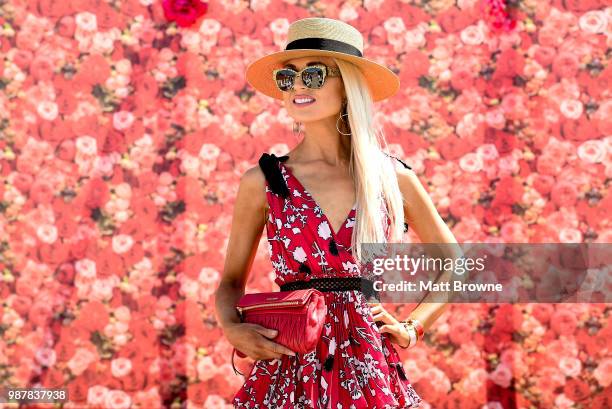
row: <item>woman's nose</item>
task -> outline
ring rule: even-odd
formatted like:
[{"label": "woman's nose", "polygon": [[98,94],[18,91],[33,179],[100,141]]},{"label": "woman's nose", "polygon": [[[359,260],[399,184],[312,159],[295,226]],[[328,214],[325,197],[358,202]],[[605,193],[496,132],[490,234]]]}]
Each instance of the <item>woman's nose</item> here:
[{"label": "woman's nose", "polygon": [[302,76],[297,74],[294,83],[294,87],[297,88],[299,87],[303,89],[307,89],[309,87],[306,87],[302,79]]}]

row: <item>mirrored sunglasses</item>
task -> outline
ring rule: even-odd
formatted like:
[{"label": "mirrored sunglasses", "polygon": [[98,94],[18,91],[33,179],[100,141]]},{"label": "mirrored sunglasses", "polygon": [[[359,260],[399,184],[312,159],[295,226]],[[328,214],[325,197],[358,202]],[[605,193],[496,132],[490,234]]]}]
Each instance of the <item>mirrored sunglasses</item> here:
[{"label": "mirrored sunglasses", "polygon": [[273,79],[279,89],[284,92],[292,90],[295,84],[295,79],[299,74],[305,86],[311,89],[318,89],[323,86],[327,77],[339,77],[341,76],[339,68],[333,67],[328,67],[324,65],[317,65],[313,66],[309,66],[298,72],[290,68],[275,69],[273,72]]}]

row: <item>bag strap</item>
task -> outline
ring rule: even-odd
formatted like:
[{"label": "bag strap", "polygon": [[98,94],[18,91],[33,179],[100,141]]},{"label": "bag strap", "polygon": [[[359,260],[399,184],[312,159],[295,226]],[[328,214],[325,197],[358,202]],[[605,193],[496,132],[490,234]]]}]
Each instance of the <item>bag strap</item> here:
[{"label": "bag strap", "polygon": [[280,161],[285,162],[289,157],[285,155],[285,156],[278,157],[273,154],[263,153],[258,162],[261,169],[265,176],[271,191],[276,194],[284,198],[288,198],[290,193],[286,182],[281,172],[279,164]]},{"label": "bag strap", "polygon": [[231,363],[232,363],[232,367],[236,375],[240,375],[244,376],[244,374],[243,374],[236,369],[234,362],[234,356],[236,352],[236,348],[234,348],[232,352]]}]

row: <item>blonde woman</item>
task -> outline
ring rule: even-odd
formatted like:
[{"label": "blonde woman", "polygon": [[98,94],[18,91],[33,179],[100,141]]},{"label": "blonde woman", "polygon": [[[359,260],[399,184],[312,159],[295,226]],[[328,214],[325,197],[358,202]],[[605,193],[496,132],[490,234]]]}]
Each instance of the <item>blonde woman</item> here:
[{"label": "blonde woman", "polygon": [[[378,136],[372,124],[373,103],[392,96],[400,88],[397,76],[385,67],[362,57],[363,40],[359,31],[344,22],[325,18],[309,18],[295,21],[289,28],[289,40],[285,50],[259,59],[247,68],[247,80],[258,91],[282,101],[289,115],[303,126],[303,140],[285,156],[263,154],[257,167],[248,170],[240,181],[222,280],[216,293],[216,305],[219,322],[229,343],[256,361],[245,383],[233,398],[233,405],[238,408],[416,408],[421,401],[410,382],[394,345],[404,348],[414,345],[442,312],[446,304],[420,304],[404,322],[393,316],[376,301],[375,292],[365,285],[360,269],[362,256],[359,243],[400,242],[409,223],[423,242],[454,242],[452,235],[435,209],[417,177],[407,164],[383,152],[384,138]],[[308,354],[297,354],[274,341],[276,331],[253,324],[242,323],[234,306],[244,292],[249,272],[264,225],[277,283],[282,291],[311,287],[324,290],[328,313],[317,349]],[[333,291],[322,285],[322,281],[333,282]]]}]

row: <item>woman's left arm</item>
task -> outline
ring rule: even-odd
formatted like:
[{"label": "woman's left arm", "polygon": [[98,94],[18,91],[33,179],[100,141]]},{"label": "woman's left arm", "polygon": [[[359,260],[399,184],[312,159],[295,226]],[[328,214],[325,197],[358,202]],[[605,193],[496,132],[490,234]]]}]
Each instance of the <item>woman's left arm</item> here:
[{"label": "woman's left arm", "polygon": [[[455,258],[461,256],[457,247],[451,244],[458,244],[452,232],[438,212],[429,194],[414,171],[410,169],[403,168],[397,170],[398,184],[404,198],[404,215],[407,223],[415,232],[422,243],[430,243],[441,244],[439,257]],[[427,303],[428,296],[410,313],[410,318],[419,320],[423,325],[426,331],[433,323],[448,307],[448,303]],[[445,271],[440,278],[443,281],[450,278],[453,271]]]},{"label": "woman's left arm", "polygon": [[[427,191],[413,170],[406,168],[397,168],[397,177],[400,190],[404,199],[404,216],[407,223],[415,232],[423,244],[428,243],[440,244],[440,246],[431,246],[431,248],[438,249],[433,257],[442,257],[454,259],[462,256],[455,238],[451,231],[439,214]],[[446,302],[436,302],[431,300],[440,300],[440,294],[435,295],[428,293],[415,309],[406,317],[399,318],[399,320],[406,319],[418,320],[426,332],[436,320],[450,305]],[[385,324],[380,328],[381,332],[388,332],[393,340],[401,346],[405,346],[410,339],[405,332],[401,323],[396,318],[391,316],[379,303],[371,303],[375,320],[381,321]],[[453,274],[451,270],[444,270],[438,277],[437,282],[450,281]]]}]

